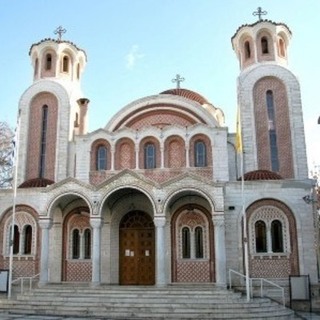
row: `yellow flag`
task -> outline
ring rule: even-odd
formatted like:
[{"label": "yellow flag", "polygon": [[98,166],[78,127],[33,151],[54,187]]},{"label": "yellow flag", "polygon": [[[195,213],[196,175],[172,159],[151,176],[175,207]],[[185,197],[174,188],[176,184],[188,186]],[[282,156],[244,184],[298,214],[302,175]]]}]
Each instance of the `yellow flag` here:
[{"label": "yellow flag", "polygon": [[238,153],[242,153],[243,149],[242,140],[241,121],[240,116],[240,109],[238,106],[237,114],[236,131],[236,135],[235,146]]}]

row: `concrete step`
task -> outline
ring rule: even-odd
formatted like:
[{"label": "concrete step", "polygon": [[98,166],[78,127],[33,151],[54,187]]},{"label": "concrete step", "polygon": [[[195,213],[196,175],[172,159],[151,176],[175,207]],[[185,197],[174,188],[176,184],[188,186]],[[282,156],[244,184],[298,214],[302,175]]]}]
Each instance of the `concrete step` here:
[{"label": "concrete step", "polygon": [[291,310],[277,304],[265,298],[255,299],[248,303],[240,294],[221,288],[203,286],[203,288],[188,286],[182,287],[169,286],[164,288],[146,287],[103,286],[96,288],[92,288],[82,285],[50,285],[34,290],[28,294],[18,294],[15,300],[0,299],[0,309],[13,313],[20,314],[63,316],[68,316],[104,319],[210,319],[294,319],[294,314]]}]

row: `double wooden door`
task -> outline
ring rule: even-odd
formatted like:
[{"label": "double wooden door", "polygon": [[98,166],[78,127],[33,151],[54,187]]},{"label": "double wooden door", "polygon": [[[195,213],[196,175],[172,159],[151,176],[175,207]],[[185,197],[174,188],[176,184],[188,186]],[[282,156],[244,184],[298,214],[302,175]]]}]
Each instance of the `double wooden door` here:
[{"label": "double wooden door", "polygon": [[120,264],[119,272],[120,276],[120,284],[125,285],[151,285],[155,283],[155,235],[153,221],[148,215],[140,211],[134,211],[127,214],[122,220],[120,224],[119,236],[120,242],[119,244]]}]

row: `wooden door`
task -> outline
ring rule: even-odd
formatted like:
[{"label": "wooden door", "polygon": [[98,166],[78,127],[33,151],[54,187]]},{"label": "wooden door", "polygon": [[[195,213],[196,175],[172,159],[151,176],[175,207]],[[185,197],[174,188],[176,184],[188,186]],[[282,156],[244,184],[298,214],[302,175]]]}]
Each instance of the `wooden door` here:
[{"label": "wooden door", "polygon": [[119,258],[120,265],[119,276],[120,284],[127,285],[151,285],[155,283],[155,235],[153,221],[147,214],[139,211],[134,211],[127,214],[122,220],[120,224],[119,237],[120,241],[119,248],[120,260]]}]

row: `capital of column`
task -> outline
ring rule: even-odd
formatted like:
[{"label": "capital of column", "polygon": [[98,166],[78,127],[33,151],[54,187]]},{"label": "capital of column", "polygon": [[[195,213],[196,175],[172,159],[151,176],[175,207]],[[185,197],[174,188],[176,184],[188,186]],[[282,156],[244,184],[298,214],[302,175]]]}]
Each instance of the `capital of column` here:
[{"label": "capital of column", "polygon": [[214,215],[213,214],[212,219],[214,226],[214,227],[221,228],[225,226],[225,218],[223,214],[218,214],[220,215]]},{"label": "capital of column", "polygon": [[166,222],[166,218],[162,216],[160,217],[154,217],[154,223],[157,228],[159,228],[164,227]]},{"label": "capital of column", "polygon": [[102,224],[102,219],[100,218],[91,218],[90,220],[90,224],[92,228],[97,229],[101,228]]},{"label": "capital of column", "polygon": [[51,219],[40,219],[38,222],[41,229],[49,229],[52,227],[52,223],[53,224]]}]

